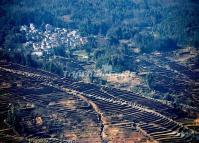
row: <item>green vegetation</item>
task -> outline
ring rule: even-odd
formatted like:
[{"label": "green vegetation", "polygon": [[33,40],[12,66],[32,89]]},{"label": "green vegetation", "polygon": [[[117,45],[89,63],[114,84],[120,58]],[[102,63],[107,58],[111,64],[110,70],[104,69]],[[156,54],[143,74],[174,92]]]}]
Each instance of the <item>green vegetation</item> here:
[{"label": "green vegetation", "polygon": [[[182,2],[179,0],[175,1],[161,0],[146,0],[142,1],[130,0],[71,0],[27,0],[1,0],[0,5],[0,32],[1,59],[8,59],[26,65],[30,65],[36,67],[43,67],[42,65],[48,66],[49,55],[39,61],[28,53],[30,49],[22,49],[22,44],[27,40],[19,30],[19,26],[33,23],[38,27],[43,28],[45,24],[50,24],[56,27],[62,27],[72,29],[78,29],[83,36],[89,37],[89,42],[83,48],[87,51],[89,58],[96,61],[96,67],[100,67],[105,63],[109,63],[114,67],[115,71],[130,70],[134,68],[133,63],[133,55],[130,48],[134,47],[139,48],[141,52],[148,53],[155,51],[161,51],[166,52],[179,48],[179,45],[191,45],[196,46],[199,42],[199,38],[198,23],[199,19],[198,12],[198,2],[192,0],[186,0]],[[65,57],[71,57],[71,51],[67,53],[63,47],[59,47],[52,51],[51,52],[51,56],[55,55]],[[134,43],[130,45],[121,43],[121,40],[126,40]],[[61,65],[59,61],[56,65]]]}]

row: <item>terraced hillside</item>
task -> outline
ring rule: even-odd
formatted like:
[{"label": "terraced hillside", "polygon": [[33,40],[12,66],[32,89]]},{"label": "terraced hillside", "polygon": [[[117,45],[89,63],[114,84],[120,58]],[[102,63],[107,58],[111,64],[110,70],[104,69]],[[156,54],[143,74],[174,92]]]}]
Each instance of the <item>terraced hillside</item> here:
[{"label": "terraced hillside", "polygon": [[172,103],[177,102],[179,103],[177,104],[182,104],[182,108],[184,108],[188,110],[193,111],[197,113],[199,110],[198,93],[199,75],[197,63],[198,53],[198,51],[190,50],[188,49],[190,48],[187,48],[176,51],[172,53],[166,53],[152,54],[142,55],[138,57],[139,61],[136,65],[138,66],[138,71],[142,71],[139,73],[147,73],[149,78],[147,78],[148,82],[148,87],[152,90],[153,90],[162,97],[166,94],[170,94],[170,97],[164,97],[167,101],[171,101]]},{"label": "terraced hillside", "polygon": [[21,66],[16,64],[1,62],[0,65],[0,104],[0,124],[0,140],[3,142],[32,142],[36,141],[45,142],[63,142],[68,140],[72,140],[83,143],[92,141],[93,142],[133,142],[145,142],[149,141],[156,142],[194,142],[194,132],[173,119],[178,116],[178,113],[173,113],[173,108],[158,102],[147,99],[126,91],[106,87],[102,87],[91,84],[75,81],[68,78],[61,78],[50,73]]}]

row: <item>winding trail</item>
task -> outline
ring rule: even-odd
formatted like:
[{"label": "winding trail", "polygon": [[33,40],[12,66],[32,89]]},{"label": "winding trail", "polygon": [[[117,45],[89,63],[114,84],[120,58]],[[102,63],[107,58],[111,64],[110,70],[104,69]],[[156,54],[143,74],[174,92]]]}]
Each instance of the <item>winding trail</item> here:
[{"label": "winding trail", "polygon": [[94,102],[88,99],[83,95],[77,91],[75,90],[73,90],[66,88],[61,89],[63,90],[63,91],[78,97],[90,105],[97,114],[99,118],[98,118],[101,124],[101,128],[100,135],[102,141],[107,140],[106,130],[108,129],[108,123],[107,119],[103,114],[103,113]]}]

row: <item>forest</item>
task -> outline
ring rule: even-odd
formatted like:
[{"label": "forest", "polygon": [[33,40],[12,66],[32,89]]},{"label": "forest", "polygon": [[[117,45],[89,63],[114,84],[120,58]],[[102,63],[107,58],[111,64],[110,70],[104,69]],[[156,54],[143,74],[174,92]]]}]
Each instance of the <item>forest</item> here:
[{"label": "forest", "polygon": [[[114,68],[116,72],[127,70],[132,70],[134,67],[132,63],[137,53],[133,53],[131,49],[134,48],[139,48],[141,53],[150,53],[156,51],[167,52],[186,46],[193,46],[197,48],[199,44],[199,30],[197,24],[199,20],[198,9],[199,3],[195,0],[186,0],[182,2],[179,0],[107,0],[48,0],[0,0],[0,59],[6,59],[26,65],[30,65],[34,67],[43,67],[47,64],[43,58],[42,62],[31,56],[29,50],[22,48],[22,44],[27,40],[19,30],[21,25],[26,25],[33,23],[38,27],[43,27],[46,23],[56,27],[72,29],[77,29],[80,31],[81,35],[87,37],[89,42],[81,48],[85,49],[90,56],[90,59],[96,62],[96,67],[99,68],[105,63],[111,64]],[[52,51],[52,55],[59,55],[63,56],[63,47],[59,47],[57,51]],[[51,63],[55,67],[61,64],[59,63]],[[71,55],[64,54],[67,58]],[[50,57],[46,55],[45,59]]]}]

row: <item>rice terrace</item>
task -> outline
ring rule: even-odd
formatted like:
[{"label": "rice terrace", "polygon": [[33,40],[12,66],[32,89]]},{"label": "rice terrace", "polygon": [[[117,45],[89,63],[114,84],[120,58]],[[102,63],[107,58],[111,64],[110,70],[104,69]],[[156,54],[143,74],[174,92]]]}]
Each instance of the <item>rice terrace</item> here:
[{"label": "rice terrace", "polygon": [[194,0],[0,0],[0,143],[199,143],[199,0]]}]

